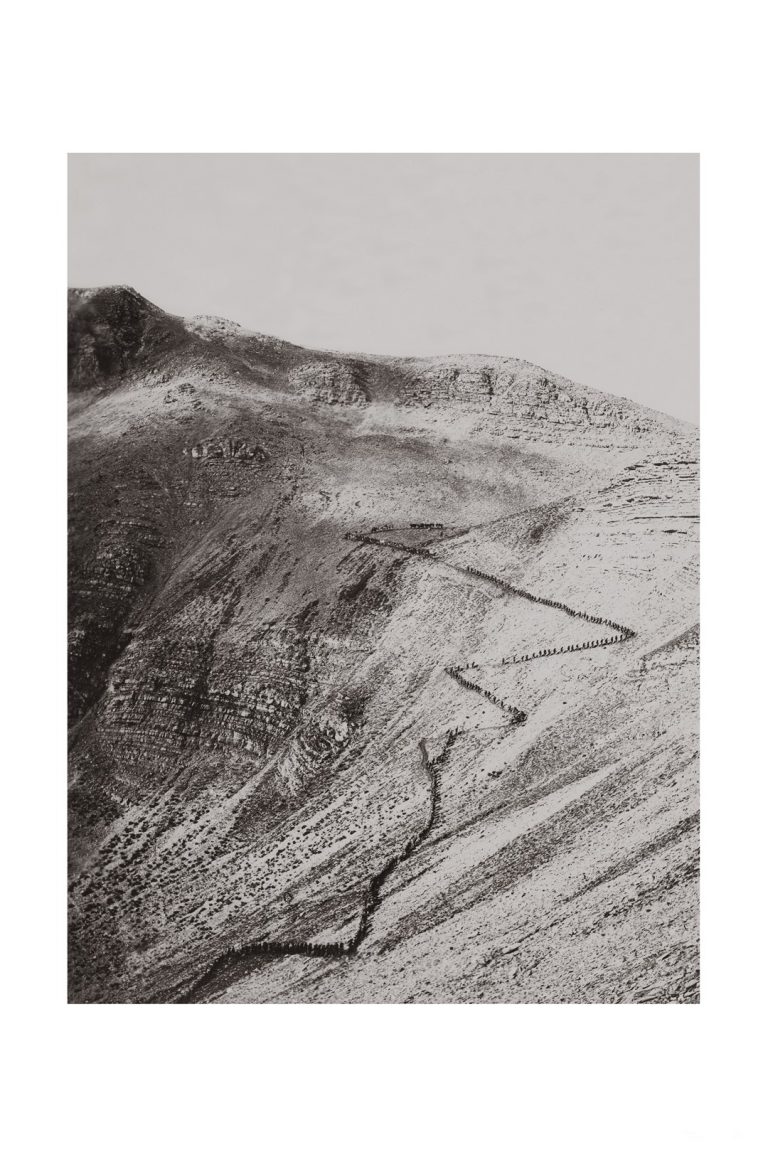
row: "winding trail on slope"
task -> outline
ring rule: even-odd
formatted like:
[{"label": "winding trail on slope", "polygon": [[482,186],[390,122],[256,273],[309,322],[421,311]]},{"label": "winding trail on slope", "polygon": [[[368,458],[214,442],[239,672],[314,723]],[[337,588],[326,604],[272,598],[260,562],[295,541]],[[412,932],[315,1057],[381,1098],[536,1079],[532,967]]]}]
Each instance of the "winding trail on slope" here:
[{"label": "winding trail on slope", "polygon": [[[356,954],[370,931],[374,915],[381,902],[381,889],[392,873],[414,853],[431,833],[437,813],[439,796],[439,768],[462,729],[454,728],[447,733],[443,749],[434,760],[429,760],[424,737],[418,743],[422,767],[427,777],[428,795],[427,816],[420,830],[411,837],[397,855],[389,859],[369,881],[366,887],[357,931],[351,939],[332,943],[315,943],[303,941],[260,941],[234,946],[221,954],[187,991],[179,995],[174,1003],[192,1003],[220,976],[236,965],[264,958],[280,958],[290,955],[337,958]],[[500,578],[477,568],[455,564],[423,547],[377,539],[376,535],[347,532],[346,539],[401,551],[445,565],[465,575],[490,583],[505,593],[563,612],[572,617],[609,627],[614,634],[581,644],[542,650],[501,660],[501,664],[511,664],[551,655],[582,651],[628,640],[637,635],[632,629],[602,617],[591,615],[549,598],[539,597]],[[474,662],[468,665],[447,667],[443,670],[465,689],[481,694],[509,716],[508,725],[512,727],[526,722],[526,713],[483,687],[465,675],[466,670],[499,665],[479,665]],[[400,531],[433,530],[443,525],[420,524],[406,526]],[[394,526],[387,526],[371,532],[397,531]]]},{"label": "winding trail on slope", "polygon": [[354,936],[346,941],[330,943],[316,943],[297,941],[258,941],[242,945],[235,945],[220,956],[187,991],[175,999],[175,1003],[191,1003],[218,977],[236,964],[266,958],[278,958],[290,955],[336,958],[355,954],[370,930],[373,916],[381,901],[381,888],[396,868],[410,857],[430,834],[437,814],[439,795],[439,779],[438,768],[445,760],[451,747],[460,733],[458,729],[451,729],[442,750],[433,760],[429,760],[425,738],[420,739],[418,746],[428,788],[428,805],[427,816],[420,830],[411,837],[397,855],[390,858],[370,880],[366,888],[358,927]]},{"label": "winding trail on slope", "polygon": [[[501,578],[478,568],[456,564],[432,552],[426,547],[379,539],[374,533],[398,531],[395,526],[374,529],[368,534],[347,532],[346,539],[403,552],[444,565],[462,574],[491,584],[505,593],[564,613],[571,617],[609,628],[612,633],[594,640],[516,655],[503,659],[501,665],[510,665],[548,656],[558,655],[604,647],[634,638],[637,634],[625,625],[575,609],[560,601],[536,595]],[[510,716],[510,724],[523,724],[527,718],[526,713],[467,676],[466,671],[488,667],[499,667],[498,663],[479,664],[474,662],[466,665],[447,666],[444,671],[463,687],[483,696]],[[413,524],[399,528],[401,532],[420,530],[433,530],[444,526],[435,524]]]}]

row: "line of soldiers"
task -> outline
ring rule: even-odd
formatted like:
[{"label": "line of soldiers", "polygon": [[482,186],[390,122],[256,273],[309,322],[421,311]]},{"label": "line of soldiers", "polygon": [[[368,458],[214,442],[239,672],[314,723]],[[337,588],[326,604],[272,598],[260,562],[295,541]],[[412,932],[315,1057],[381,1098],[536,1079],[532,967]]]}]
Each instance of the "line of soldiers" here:
[{"label": "line of soldiers", "polygon": [[400,526],[391,524],[375,525],[368,530],[372,534],[393,531],[405,531],[413,529],[429,530],[438,529],[444,529],[444,524],[437,522],[412,522],[405,526]]},{"label": "line of soldiers", "polygon": [[554,599],[536,596],[526,590],[510,584],[499,577],[485,572],[473,566],[467,566],[463,570],[530,601],[563,611],[572,617],[586,620],[591,623],[606,625],[621,633],[625,639],[633,637],[637,634],[631,629],[605,618],[578,611]]},{"label": "line of soldiers", "polygon": [[385,543],[368,534],[360,533],[355,533],[350,531],[344,534],[344,539],[351,541],[367,543],[381,547],[386,547],[412,554],[420,555],[429,558],[432,556],[428,549],[420,546],[408,545],[398,542],[394,543]]},{"label": "line of soldiers", "polygon": [[[581,612],[551,598],[540,597],[511,584],[499,577],[484,571],[474,566],[465,566],[462,570],[532,602],[556,609],[564,612],[573,618],[583,619],[591,623],[605,625],[619,632],[626,639],[633,638],[636,634],[633,630],[603,617]],[[402,544],[388,545],[364,534],[346,533],[345,539],[354,539],[387,547],[393,547],[406,552],[432,558],[433,554],[427,548]],[[443,528],[438,524],[412,524],[411,527],[434,528]]]},{"label": "line of soldiers", "polygon": [[330,943],[258,941],[251,943],[235,944],[218,958],[198,983],[197,987],[221,971],[230,960],[256,955],[272,956],[276,957],[293,954],[323,957],[334,957],[352,954],[356,952],[366,935],[372,914],[378,903],[380,887],[396,867],[415,851],[431,831],[437,810],[438,798],[438,776],[434,768],[446,758],[449,749],[464,728],[449,729],[443,751],[427,765],[430,770],[430,801],[428,818],[420,831],[410,838],[397,856],[390,859],[370,881],[367,887],[357,932],[350,940]]},{"label": "line of soldiers", "polygon": [[379,892],[384,882],[399,864],[405,861],[428,836],[433,826],[437,810],[438,798],[438,776],[435,768],[446,759],[448,750],[462,730],[457,728],[449,731],[444,749],[434,760],[426,762],[430,778],[430,788],[429,811],[427,819],[419,832],[410,837],[398,855],[390,859],[368,884],[360,920],[357,932],[346,948],[347,952],[355,952],[366,935],[372,914],[378,904]]},{"label": "line of soldiers", "polygon": [[479,685],[463,676],[458,667],[448,665],[445,669],[446,673],[463,686],[483,696],[500,708],[511,715],[513,724],[523,723],[527,718],[527,714],[504,700],[489,689],[484,689]]},{"label": "line of soldiers", "polygon": [[529,661],[541,657],[580,651],[592,648],[600,647],[622,642],[627,638],[623,634],[590,641],[579,644],[573,644],[556,648],[543,649],[533,653],[517,656],[506,657],[501,660],[502,665],[514,664]]},{"label": "line of soldiers", "polygon": [[253,943],[233,945],[227,954],[228,959],[254,954],[271,955],[276,956],[294,954],[300,954],[314,956],[335,956],[350,951],[350,942],[319,943],[292,941],[258,941]]},{"label": "line of soldiers", "polygon": [[[372,914],[378,904],[379,892],[384,882],[399,864],[405,861],[427,837],[433,825],[437,808],[437,772],[430,772],[430,801],[428,818],[421,830],[408,840],[399,854],[388,861],[384,866],[371,880],[368,885],[357,933],[350,943],[348,951],[355,952],[366,935]],[[443,760],[445,755],[441,754],[436,760],[429,763],[428,767],[432,767]]]},{"label": "line of soldiers", "polygon": [[[606,625],[619,632],[627,640],[637,635],[632,629],[600,616],[594,616],[574,609],[563,603],[550,598],[536,596],[526,590],[513,585],[499,577],[484,571],[474,566],[466,566],[462,570],[532,602],[563,611],[573,618],[583,619],[591,623]],[[392,545],[384,545],[370,536],[347,532],[344,539],[354,539],[384,546],[395,547],[408,552],[431,558],[432,554],[428,549],[400,544]],[[440,523],[411,523],[410,528],[444,528]],[[389,530],[389,527],[372,529],[371,532]]]}]

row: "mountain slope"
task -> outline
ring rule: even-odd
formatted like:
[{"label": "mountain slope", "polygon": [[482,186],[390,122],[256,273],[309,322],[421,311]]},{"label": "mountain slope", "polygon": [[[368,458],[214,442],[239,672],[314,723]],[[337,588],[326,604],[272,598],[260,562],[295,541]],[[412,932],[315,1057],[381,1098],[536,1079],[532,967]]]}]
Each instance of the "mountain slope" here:
[{"label": "mountain slope", "polygon": [[[70,995],[73,1000],[470,1000],[547,1001],[684,1000],[697,996],[697,435],[689,426],[512,359],[472,356],[416,360],[311,352],[210,317],[172,318],[128,288],[70,293]],[[432,787],[419,748],[422,741],[436,781],[434,818],[420,841]],[[470,665],[471,691],[444,670]]]}]

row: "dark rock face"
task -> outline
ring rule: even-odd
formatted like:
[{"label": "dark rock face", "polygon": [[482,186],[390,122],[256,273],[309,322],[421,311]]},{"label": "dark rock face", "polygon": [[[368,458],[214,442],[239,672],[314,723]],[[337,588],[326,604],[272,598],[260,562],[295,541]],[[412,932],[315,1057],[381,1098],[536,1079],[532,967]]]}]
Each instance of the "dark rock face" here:
[{"label": "dark rock face", "polygon": [[[695,776],[696,444],[692,431],[614,397],[602,396],[519,362],[476,357],[401,361],[315,353],[207,317],[181,322],[127,288],[70,294],[70,998],[79,1001],[149,1001],[204,996],[246,999],[595,999],[692,997],[695,962]],[[514,940],[568,915],[577,917],[535,962],[510,961]],[[280,984],[281,941],[301,965],[288,992]],[[633,639],[604,648],[602,619],[621,622]],[[424,775],[423,762],[441,764],[440,797]],[[443,670],[471,668],[472,692]],[[596,946],[610,924],[610,966]],[[578,618],[552,614],[560,601],[578,608]],[[580,932],[590,947],[574,956],[572,941]]]},{"label": "dark rock face", "polygon": [[181,322],[163,312],[130,288],[117,287],[93,291],[71,290],[69,302],[69,387],[75,391],[116,385],[141,356],[145,365],[156,357],[169,354],[187,342],[188,338]]}]

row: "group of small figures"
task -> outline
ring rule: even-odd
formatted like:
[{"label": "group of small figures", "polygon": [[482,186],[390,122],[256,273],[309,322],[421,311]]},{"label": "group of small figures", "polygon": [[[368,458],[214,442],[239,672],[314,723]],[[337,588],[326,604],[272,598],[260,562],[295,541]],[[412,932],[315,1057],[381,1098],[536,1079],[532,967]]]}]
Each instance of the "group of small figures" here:
[{"label": "group of small figures", "polygon": [[466,730],[462,728],[455,728],[448,731],[445,744],[441,752],[432,760],[428,762],[428,767],[432,768],[436,767],[444,762],[451,747],[459,734],[463,733]]},{"label": "group of small figures", "polygon": [[556,648],[542,649],[536,652],[519,656],[514,656],[503,658],[500,664],[507,665],[530,661],[537,658],[580,651],[609,645],[624,641],[627,637],[623,635],[616,635],[578,644],[573,644]]},{"label": "group of small figures", "polygon": [[330,943],[318,943],[291,941],[280,942],[274,941],[261,941],[261,942],[238,944],[234,944],[227,954],[228,958],[244,957],[253,954],[259,954],[275,956],[298,954],[313,956],[337,956],[352,952],[354,941],[346,941]]},{"label": "group of small figures", "polygon": [[[631,629],[600,616],[594,616],[574,609],[563,603],[550,598],[540,597],[533,594],[524,589],[514,586],[500,578],[472,566],[467,566],[464,570],[534,603],[560,610],[572,617],[582,619],[590,623],[607,626],[621,633],[621,639],[628,639],[633,637],[637,634]],[[600,641],[593,644],[582,645],[577,647],[599,646]],[[572,648],[566,649],[560,649],[560,651],[576,649]],[[537,655],[546,654],[542,652]]]},{"label": "group of small figures", "polygon": [[512,724],[523,724],[527,718],[527,714],[498,696],[489,689],[485,689],[462,675],[462,670],[454,666],[449,666],[445,668],[446,673],[463,686],[483,696],[500,708],[510,714]]},{"label": "group of small figures", "polygon": [[388,524],[373,526],[370,530],[371,534],[394,531],[405,531],[413,529],[444,530],[444,524],[437,522],[410,522],[407,526]]},{"label": "group of small figures", "polygon": [[[474,566],[466,566],[462,570],[532,602],[562,611],[574,618],[578,618],[594,624],[608,626],[620,634],[620,639],[632,639],[636,634],[632,629],[600,616],[594,616],[574,609],[563,603],[547,597],[541,597],[511,584],[500,577],[486,572]],[[380,545],[382,543],[374,538],[373,533],[395,530],[394,526],[384,525],[372,528],[369,534],[349,532],[345,533],[345,539]],[[407,552],[429,558],[434,558],[428,548],[398,543],[393,546]],[[410,529],[443,529],[444,525],[437,522],[410,523]],[[572,651],[580,648],[601,646],[605,643],[618,642],[612,639],[562,649],[558,651]],[[553,649],[551,652],[541,652],[536,655],[555,654]]]},{"label": "group of small figures", "polygon": [[400,542],[385,544],[369,534],[357,533],[349,531],[344,534],[345,540],[371,544],[381,547],[387,547],[412,554],[419,555],[428,558],[433,558],[429,550],[423,547],[404,544]]}]

